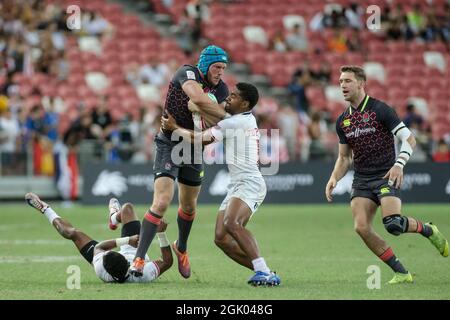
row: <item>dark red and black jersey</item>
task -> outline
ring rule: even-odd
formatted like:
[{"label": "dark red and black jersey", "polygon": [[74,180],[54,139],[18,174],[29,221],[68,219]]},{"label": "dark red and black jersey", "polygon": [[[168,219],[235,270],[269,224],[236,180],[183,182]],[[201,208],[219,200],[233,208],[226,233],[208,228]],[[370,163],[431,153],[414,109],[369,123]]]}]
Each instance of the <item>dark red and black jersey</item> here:
[{"label": "dark red and black jersey", "polygon": [[360,176],[368,176],[381,174],[385,174],[394,164],[396,158],[394,136],[391,131],[401,122],[394,109],[383,102],[368,96],[367,95],[356,109],[351,106],[339,116],[336,122],[336,130],[341,144],[348,144],[353,151],[355,175]]},{"label": "dark red and black jersey", "polygon": [[[192,115],[188,108],[188,104],[189,98],[182,89],[182,86],[186,81],[191,80],[197,81],[201,86],[205,92],[209,92],[215,95],[219,104],[223,102],[228,97],[229,93],[227,85],[221,80],[216,86],[211,87],[204,77],[201,74],[197,67],[189,65],[184,65],[176,71],[170,83],[166,99],[164,110],[164,114],[170,113],[174,118],[179,126],[187,129],[194,130],[194,125]],[[169,137],[170,139],[170,132],[164,132]]]}]

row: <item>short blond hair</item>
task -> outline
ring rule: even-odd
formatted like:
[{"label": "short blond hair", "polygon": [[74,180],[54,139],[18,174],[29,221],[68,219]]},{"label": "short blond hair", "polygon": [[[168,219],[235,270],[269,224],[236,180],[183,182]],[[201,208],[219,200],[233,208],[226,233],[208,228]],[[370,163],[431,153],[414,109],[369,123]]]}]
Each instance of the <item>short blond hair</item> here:
[{"label": "short blond hair", "polygon": [[340,71],[341,73],[346,72],[351,72],[356,76],[354,77],[358,80],[366,81],[366,76],[365,72],[363,68],[359,66],[349,65],[343,65],[345,66],[341,66]]}]

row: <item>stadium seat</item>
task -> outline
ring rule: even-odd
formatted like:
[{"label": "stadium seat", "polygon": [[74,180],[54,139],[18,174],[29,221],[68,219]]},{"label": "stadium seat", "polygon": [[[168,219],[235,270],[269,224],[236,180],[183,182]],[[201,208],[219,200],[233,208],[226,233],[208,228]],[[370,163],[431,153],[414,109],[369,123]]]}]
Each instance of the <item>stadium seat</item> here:
[{"label": "stadium seat", "polygon": [[439,70],[440,72],[444,73],[446,70],[446,62],[442,53],[435,51],[426,51],[428,52],[424,52],[423,57],[424,60],[426,65],[430,68],[435,68]]},{"label": "stadium seat", "polygon": [[244,27],[243,32],[244,37],[247,42],[252,43],[256,43],[262,45],[263,47],[267,47],[268,45],[268,39],[267,35],[265,31],[262,27],[255,25],[252,25]]},{"label": "stadium seat", "polygon": [[382,64],[380,63],[372,62],[368,62],[363,65],[366,75],[368,79],[375,79],[381,83],[384,83],[386,79],[386,75],[385,70]]},{"label": "stadium seat", "polygon": [[384,43],[380,41],[373,41],[368,43],[367,42],[368,51],[373,54],[377,53],[380,54],[383,52],[383,56],[386,49],[385,48],[385,43]]},{"label": "stadium seat", "polygon": [[105,74],[101,72],[88,72],[85,76],[85,80],[87,85],[92,91],[96,93],[100,93],[104,91],[110,85],[110,81],[109,80]]},{"label": "stadium seat", "polygon": [[159,89],[155,86],[148,84],[141,84],[136,88],[138,97],[142,100],[145,101],[157,102],[160,101],[160,94]]},{"label": "stadium seat", "polygon": [[426,49],[426,45],[423,43],[418,42],[414,41],[412,41],[407,43],[407,47],[410,49],[407,51],[412,52],[414,52],[419,53],[417,52],[423,53]]},{"label": "stadium seat", "polygon": [[443,90],[436,88],[430,88],[429,91],[429,96],[430,100],[442,100],[440,101],[446,100],[450,98],[447,90]]},{"label": "stadium seat", "polygon": [[438,52],[442,54],[444,54],[448,52],[446,46],[443,42],[439,41],[434,41],[436,42],[431,42],[427,44],[427,48],[429,51],[433,51]]},{"label": "stadium seat", "polygon": [[325,95],[328,101],[333,102],[344,103],[345,101],[343,97],[341,89],[339,86],[330,85],[325,88]]},{"label": "stadium seat", "polygon": [[303,16],[292,14],[288,14],[290,15],[285,15],[283,18],[283,25],[286,30],[291,30],[296,25],[300,25],[302,30],[305,30],[307,26],[305,20]]}]

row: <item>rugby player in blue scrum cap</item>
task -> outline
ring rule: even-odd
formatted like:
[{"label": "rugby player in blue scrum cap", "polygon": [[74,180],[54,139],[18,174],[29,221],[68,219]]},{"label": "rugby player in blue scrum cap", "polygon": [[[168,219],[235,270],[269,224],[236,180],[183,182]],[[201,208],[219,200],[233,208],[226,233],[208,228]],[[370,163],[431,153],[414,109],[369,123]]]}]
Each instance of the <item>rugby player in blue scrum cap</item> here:
[{"label": "rugby player in blue scrum cap", "polygon": [[[203,176],[203,163],[194,163],[194,147],[191,148],[191,162],[175,163],[171,156],[173,147],[179,142],[171,140],[173,132],[166,130],[161,130],[155,138],[156,152],[153,170],[154,174],[154,191],[152,204],[144,217],[140,234],[140,240],[134,261],[130,268],[130,273],[138,276],[142,275],[145,263],[145,255],[156,234],[158,226],[173,198],[176,179],[178,184],[179,204],[177,221],[178,227],[178,239],[173,243],[172,247],[178,258],[178,268],[181,275],[185,278],[190,278],[191,270],[187,250],[187,242],[194,219]],[[190,130],[201,129],[214,125],[225,117],[225,100],[229,94],[228,86],[221,80],[228,62],[228,54],[218,46],[210,45],[201,52],[197,66],[184,65],[177,70],[170,82],[165,104],[163,115],[171,114],[179,126]],[[188,107],[189,100],[199,108],[193,112]],[[217,102],[210,98],[211,94],[215,96]]]}]

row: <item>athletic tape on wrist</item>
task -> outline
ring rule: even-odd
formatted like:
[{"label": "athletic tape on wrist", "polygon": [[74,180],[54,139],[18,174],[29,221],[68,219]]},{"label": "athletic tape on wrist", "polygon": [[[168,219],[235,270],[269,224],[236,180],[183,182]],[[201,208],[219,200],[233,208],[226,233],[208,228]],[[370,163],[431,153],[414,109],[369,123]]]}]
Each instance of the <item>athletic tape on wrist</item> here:
[{"label": "athletic tape on wrist", "polygon": [[129,237],[124,237],[122,238],[117,238],[116,241],[116,246],[119,247],[123,245],[125,245],[129,244]]}]

